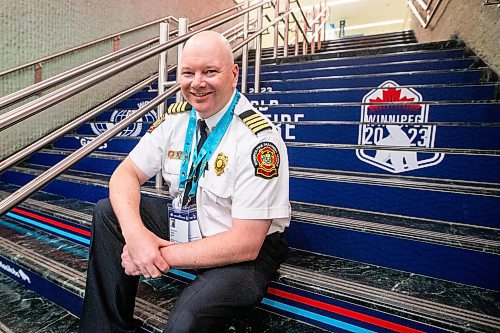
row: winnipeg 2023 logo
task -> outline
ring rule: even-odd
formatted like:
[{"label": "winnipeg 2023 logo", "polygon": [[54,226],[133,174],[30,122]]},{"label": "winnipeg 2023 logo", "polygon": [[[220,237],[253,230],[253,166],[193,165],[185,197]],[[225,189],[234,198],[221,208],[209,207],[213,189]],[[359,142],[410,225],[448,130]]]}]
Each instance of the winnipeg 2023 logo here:
[{"label": "winnipeg 2023 logo", "polygon": [[[420,125],[428,122],[428,105],[415,103],[422,101],[422,96],[414,89],[400,87],[395,81],[386,81],[363,97],[363,104],[361,108],[361,123],[359,127],[358,144],[365,146],[387,146],[433,148],[437,128],[433,125]],[[393,173],[400,173],[436,165],[443,160],[445,154],[412,151],[394,150],[384,150],[356,149],[356,155],[360,160]],[[386,104],[391,101],[395,104]]]}]

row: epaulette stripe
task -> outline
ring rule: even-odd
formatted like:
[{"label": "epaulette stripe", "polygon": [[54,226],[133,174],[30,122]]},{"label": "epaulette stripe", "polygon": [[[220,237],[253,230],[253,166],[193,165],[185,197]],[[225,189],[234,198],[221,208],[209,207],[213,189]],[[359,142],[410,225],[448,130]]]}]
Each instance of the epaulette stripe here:
[{"label": "epaulette stripe", "polygon": [[250,125],[247,126],[252,130],[255,128],[260,126],[264,124],[268,124],[266,120],[267,119],[260,119],[259,121],[254,123]]},{"label": "epaulette stripe", "polygon": [[246,111],[245,111],[240,114],[239,117],[243,120],[248,117],[257,113],[253,110],[251,109]]},{"label": "epaulette stripe", "polygon": [[250,127],[252,125],[258,122],[260,122],[264,120],[264,121],[266,120],[262,117],[258,117],[258,118],[253,119],[249,121],[245,122],[246,125]]},{"label": "epaulette stripe", "polygon": [[272,129],[272,127],[269,123],[268,119],[263,115],[251,109],[240,113],[239,116],[248,128],[256,135],[260,132],[267,129]]},{"label": "epaulette stripe", "polygon": [[256,118],[260,118],[260,115],[258,114],[255,114],[251,115],[243,119],[243,121],[247,124],[252,120]]},{"label": "epaulette stripe", "polygon": [[172,104],[168,107],[167,112],[168,114],[172,113],[172,110],[175,105],[176,104]]},{"label": "epaulette stripe", "polygon": [[189,111],[193,108],[192,107],[187,101],[183,101],[185,102],[174,103],[168,106],[167,111],[168,114],[173,114],[182,112]]},{"label": "epaulette stripe", "polygon": [[252,129],[252,131],[255,135],[256,134],[266,129],[271,129],[272,127],[268,124],[264,124],[256,128]]}]

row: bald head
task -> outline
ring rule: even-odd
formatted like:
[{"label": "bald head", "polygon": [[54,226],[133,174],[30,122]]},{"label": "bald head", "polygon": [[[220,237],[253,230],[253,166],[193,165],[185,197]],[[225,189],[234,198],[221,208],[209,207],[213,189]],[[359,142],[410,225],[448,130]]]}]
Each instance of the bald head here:
[{"label": "bald head", "polygon": [[213,31],[205,31],[192,36],[186,43],[183,50],[180,68],[181,75],[180,79],[181,91],[186,100],[193,106],[200,116],[206,119],[218,112],[228,103],[237,85],[239,68],[237,64],[235,64],[230,44],[221,34]]},{"label": "bald head", "polygon": [[192,49],[205,50],[210,51],[216,49],[221,53],[219,53],[223,58],[224,63],[228,65],[234,65],[234,59],[232,49],[230,44],[226,38],[221,34],[217,32],[213,31],[203,31],[198,33],[193,36],[186,42],[183,50],[183,54],[190,51]]}]

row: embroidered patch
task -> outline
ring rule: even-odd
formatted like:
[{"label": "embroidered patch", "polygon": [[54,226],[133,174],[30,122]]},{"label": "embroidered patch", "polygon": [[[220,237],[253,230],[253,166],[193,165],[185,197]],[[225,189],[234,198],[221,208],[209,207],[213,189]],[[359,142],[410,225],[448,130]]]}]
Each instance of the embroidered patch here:
[{"label": "embroidered patch", "polygon": [[224,171],[228,161],[228,156],[221,152],[217,156],[214,163],[215,167],[214,169],[215,171],[217,176],[220,176]]},{"label": "embroidered patch", "polygon": [[179,161],[182,157],[182,151],[174,151],[170,150],[169,152],[168,150],[167,158],[170,159],[179,159]]},{"label": "embroidered patch", "polygon": [[164,121],[165,117],[163,116],[159,118],[148,128],[147,133],[150,133],[156,128]]},{"label": "embroidered patch", "polygon": [[252,152],[251,159],[252,157],[252,162],[255,168],[255,175],[261,177],[265,179],[270,179],[278,176],[278,171],[280,163],[280,156],[277,147],[273,143],[269,142],[262,142],[255,147]]}]

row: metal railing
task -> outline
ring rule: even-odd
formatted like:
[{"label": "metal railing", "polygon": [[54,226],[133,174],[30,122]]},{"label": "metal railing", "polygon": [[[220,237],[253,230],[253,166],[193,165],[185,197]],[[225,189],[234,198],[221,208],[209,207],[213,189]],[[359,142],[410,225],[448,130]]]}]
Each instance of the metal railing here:
[{"label": "metal railing", "polygon": [[[127,59],[123,59],[108,67],[70,84],[23,106],[0,116],[0,130],[12,125],[44,110],[51,106],[80,92],[153,56],[161,53],[184,42],[192,36],[200,31],[212,29],[248,13],[253,10],[258,10],[273,0],[265,0],[250,6],[246,6],[237,13],[221,18],[217,21],[193,31],[136,54]],[[104,132],[57,164],[47,170],[5,199],[0,204],[0,214],[4,213],[55,178],[66,170],[98,148],[104,143],[118,134],[128,126],[161,104],[180,89],[179,84],[175,84],[156,97],[147,104],[134,111],[124,119],[118,122],[111,128]],[[158,79],[154,77],[145,80],[113,99],[92,110],[89,114],[85,115],[74,121],[69,123],[42,141],[36,143],[12,159],[2,163],[2,168],[12,164],[17,160],[30,154],[69,130],[94,117],[118,100],[126,97],[135,92],[139,87]],[[290,8],[281,14],[264,27],[258,25],[255,32],[233,47],[233,51],[244,48],[252,41],[261,37],[262,33],[286,18],[291,14]],[[218,17],[223,14],[218,14],[213,17]]]},{"label": "metal railing", "polygon": [[[54,76],[46,80],[39,82],[13,93],[0,98],[0,108],[6,107],[43,91],[70,80],[83,74],[124,57],[152,45],[156,44],[159,40],[159,35],[152,38],[120,50],[111,53]],[[28,67],[36,63],[53,59],[82,48],[91,46],[117,35],[137,30],[158,22],[167,22],[171,20],[178,22],[179,19],[169,16],[162,19],[158,20],[112,35],[75,47],[48,57],[42,58],[26,64],[17,67],[1,73],[0,76],[18,70]],[[210,21],[219,16],[240,8],[243,5],[239,4],[191,23],[192,28],[196,27]],[[174,30],[169,35],[174,36],[178,34],[178,30]]]},{"label": "metal railing", "polygon": [[119,41],[123,35],[143,29],[162,22],[178,21],[174,16],[167,16],[162,18],[128,29],[103,37],[97,39],[65,50],[54,54],[37,59],[4,71],[0,72],[0,77],[35,65],[35,77],[37,76],[41,79],[42,74],[41,72],[43,67],[42,64],[48,61],[55,59],[73,52],[81,50],[109,40],[113,40],[113,53],[119,50]]},{"label": "metal railing", "polygon": [[442,0],[426,0],[428,1],[420,0],[407,0],[408,5],[410,9],[421,25],[425,30],[435,14]]}]

